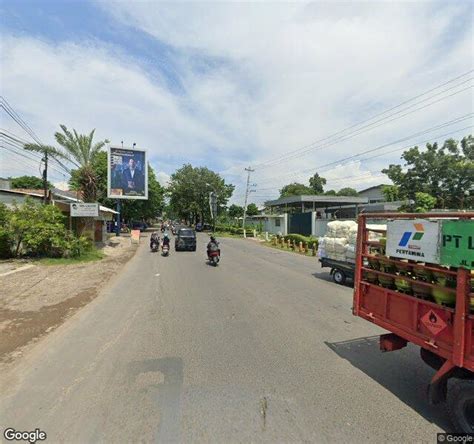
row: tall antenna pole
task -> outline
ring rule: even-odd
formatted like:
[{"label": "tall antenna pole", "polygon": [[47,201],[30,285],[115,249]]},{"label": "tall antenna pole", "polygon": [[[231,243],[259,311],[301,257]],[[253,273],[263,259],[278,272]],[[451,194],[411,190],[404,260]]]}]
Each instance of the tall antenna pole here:
[{"label": "tall antenna pole", "polygon": [[246,216],[247,210],[248,196],[250,192],[250,173],[255,171],[249,166],[249,167],[244,169],[247,171],[247,179],[246,188],[245,199],[244,208],[243,223],[243,227],[244,239],[246,236],[246,232],[245,228]]}]

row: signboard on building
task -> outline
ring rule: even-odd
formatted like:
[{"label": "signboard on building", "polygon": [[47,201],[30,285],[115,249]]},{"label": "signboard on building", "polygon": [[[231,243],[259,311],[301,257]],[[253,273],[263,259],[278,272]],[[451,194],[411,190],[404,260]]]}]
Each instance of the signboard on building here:
[{"label": "signboard on building", "polygon": [[127,148],[109,147],[108,154],[108,197],[118,199],[137,199],[148,200],[148,179],[147,156],[147,151]]},{"label": "signboard on building", "polygon": [[440,235],[440,225],[438,221],[434,221],[423,219],[417,219],[413,220],[396,220],[387,222],[387,236],[386,255],[395,257],[438,264],[440,259],[439,243]]},{"label": "signboard on building", "polygon": [[70,213],[71,217],[99,217],[99,205],[96,203],[70,203]]},{"label": "signboard on building", "polygon": [[458,267],[463,267],[469,269],[474,270],[474,220],[456,220],[454,221],[443,221],[442,226],[442,232],[440,258],[440,264]]}]

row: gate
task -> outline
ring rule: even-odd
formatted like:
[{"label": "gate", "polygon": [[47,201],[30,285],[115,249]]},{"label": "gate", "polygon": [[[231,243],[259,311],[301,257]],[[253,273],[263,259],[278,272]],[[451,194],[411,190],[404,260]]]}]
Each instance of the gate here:
[{"label": "gate", "polygon": [[307,236],[310,236],[312,231],[312,212],[307,212],[305,213],[300,213],[290,214],[289,217],[288,227],[289,229],[288,233],[295,234],[299,234]]}]

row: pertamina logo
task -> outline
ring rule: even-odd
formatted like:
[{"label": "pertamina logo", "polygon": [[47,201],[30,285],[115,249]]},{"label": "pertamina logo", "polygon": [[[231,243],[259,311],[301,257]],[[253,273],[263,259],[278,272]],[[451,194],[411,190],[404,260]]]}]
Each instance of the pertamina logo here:
[{"label": "pertamina logo", "polygon": [[413,249],[417,250],[420,249],[420,245],[409,243],[412,241],[419,241],[423,238],[424,234],[424,227],[422,223],[413,223],[415,231],[408,231],[404,232],[400,240],[399,245],[401,247],[406,247],[409,249]]}]

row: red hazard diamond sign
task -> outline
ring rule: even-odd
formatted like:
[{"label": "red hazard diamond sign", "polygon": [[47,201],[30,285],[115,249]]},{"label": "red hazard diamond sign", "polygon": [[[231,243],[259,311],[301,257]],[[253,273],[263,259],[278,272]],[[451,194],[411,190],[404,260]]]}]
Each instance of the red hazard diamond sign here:
[{"label": "red hazard diamond sign", "polygon": [[428,311],[421,319],[421,321],[431,333],[435,335],[439,334],[442,330],[446,328],[447,324],[440,316],[440,315],[436,313],[432,310]]}]

